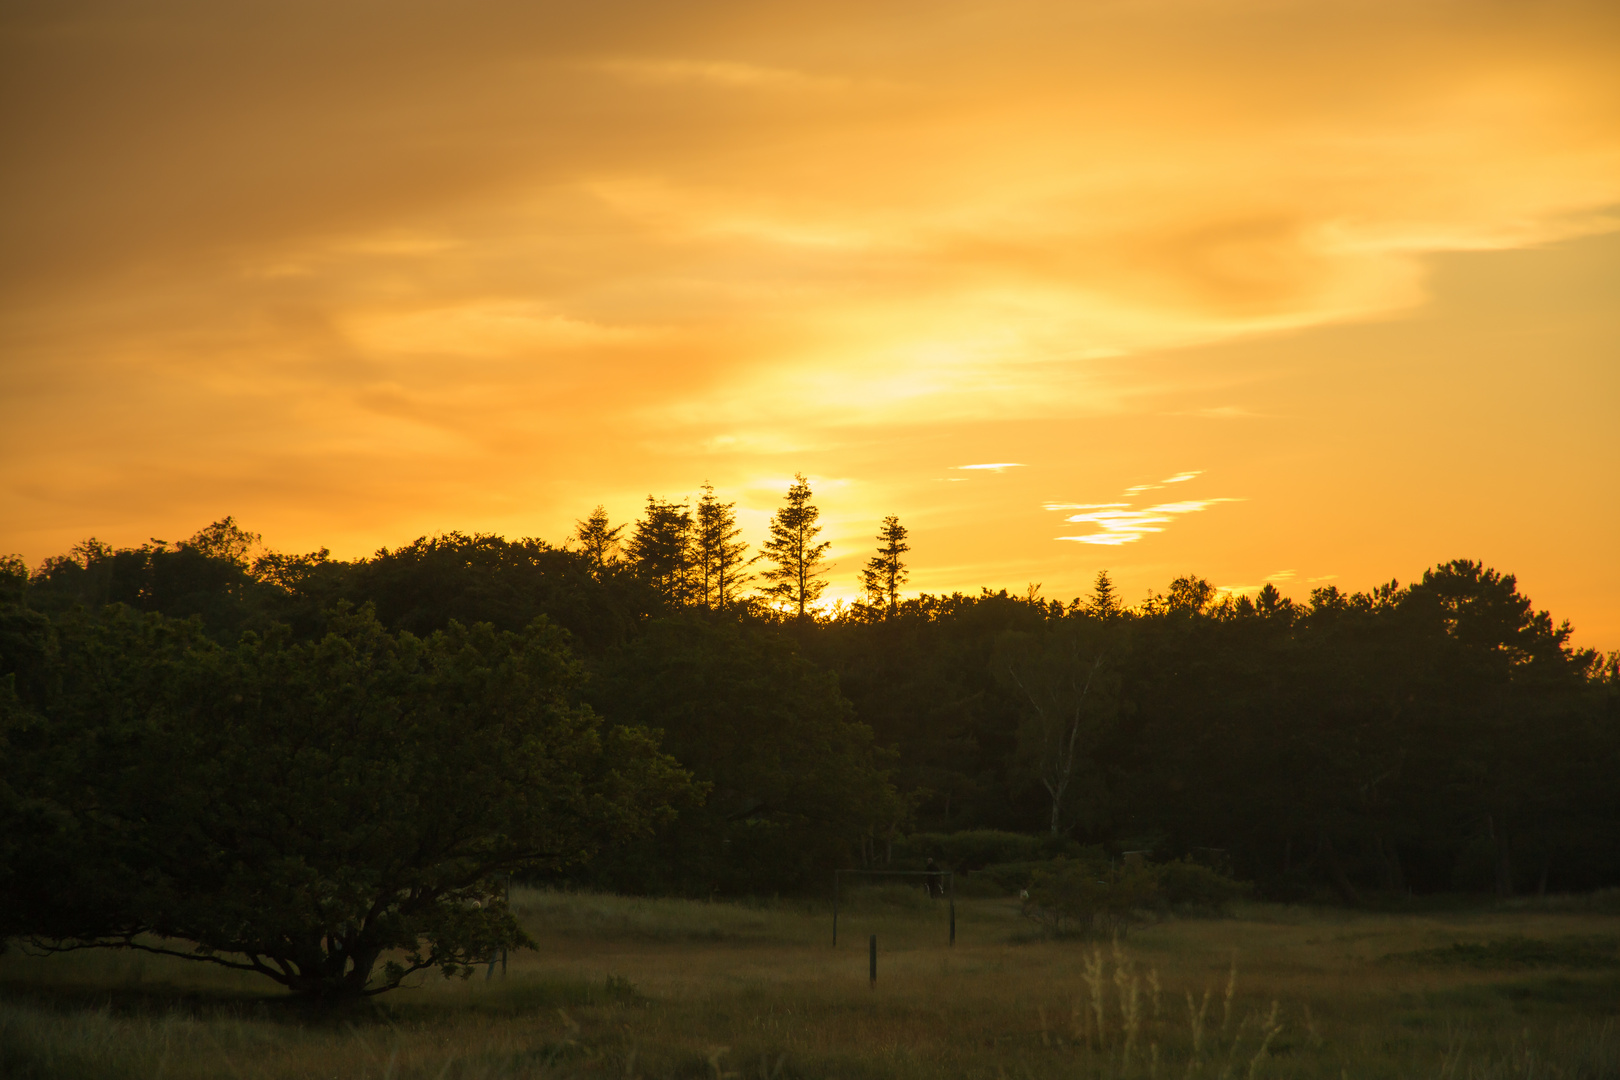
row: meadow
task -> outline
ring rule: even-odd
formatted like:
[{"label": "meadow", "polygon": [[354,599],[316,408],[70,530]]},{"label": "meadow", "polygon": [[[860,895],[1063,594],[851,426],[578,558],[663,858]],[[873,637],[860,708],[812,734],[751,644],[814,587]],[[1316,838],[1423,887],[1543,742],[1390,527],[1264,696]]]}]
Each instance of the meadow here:
[{"label": "meadow", "polygon": [[[0,958],[0,1077],[22,1078],[352,1078],[697,1077],[724,1078],[862,1077],[1465,1078],[1620,1078],[1620,903],[1614,894],[1465,908],[1373,912],[1258,904],[1241,905],[1225,919],[1170,919],[1136,929],[1120,942],[1042,939],[1011,898],[958,898],[956,946],[948,946],[945,906],[913,888],[885,885],[846,895],[835,950],[828,903],[783,899],[740,903],[647,899],[520,889],[511,901],[541,948],[513,955],[504,977],[432,978],[339,1014],[311,1013],[250,978],[184,961],[107,950],[36,958],[14,947]],[[868,983],[868,939],[879,943],[878,981]]]}]

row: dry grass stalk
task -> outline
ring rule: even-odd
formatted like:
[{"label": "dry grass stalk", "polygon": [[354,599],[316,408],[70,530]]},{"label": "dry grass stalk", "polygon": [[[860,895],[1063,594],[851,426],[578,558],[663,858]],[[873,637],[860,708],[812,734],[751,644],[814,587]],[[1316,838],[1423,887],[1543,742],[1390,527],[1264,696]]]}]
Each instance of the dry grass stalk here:
[{"label": "dry grass stalk", "polygon": [[1268,1017],[1261,1022],[1262,1041],[1258,1051],[1251,1060],[1248,1072],[1248,1080],[1254,1080],[1258,1076],[1261,1065],[1268,1055],[1269,1048],[1274,1038],[1281,1032],[1282,1026],[1278,1020],[1279,1002],[1273,999]]},{"label": "dry grass stalk", "polygon": [[1104,994],[1104,975],[1106,963],[1100,947],[1093,947],[1085,958],[1083,978],[1088,988],[1092,1013],[1094,1014],[1097,1037],[1097,1046],[1099,1050],[1106,1048],[1106,1028]]},{"label": "dry grass stalk", "polygon": [[[1192,1045],[1192,1058],[1195,1063],[1202,1053],[1206,1017],[1210,1000],[1210,991],[1206,989],[1200,1002],[1196,1005],[1190,990],[1186,994]],[[1188,1075],[1192,1075],[1190,1066]]]},{"label": "dry grass stalk", "polygon": [[1223,1002],[1223,1015],[1221,1027],[1221,1033],[1224,1035],[1228,1027],[1231,1015],[1232,1004],[1237,982],[1237,968],[1236,953],[1234,952]]},{"label": "dry grass stalk", "polygon": [[1121,1072],[1127,1072],[1140,1030],[1140,981],[1127,957],[1116,940],[1113,944],[1113,956],[1115,967],[1113,978],[1117,993],[1124,1037],[1121,1059]]}]

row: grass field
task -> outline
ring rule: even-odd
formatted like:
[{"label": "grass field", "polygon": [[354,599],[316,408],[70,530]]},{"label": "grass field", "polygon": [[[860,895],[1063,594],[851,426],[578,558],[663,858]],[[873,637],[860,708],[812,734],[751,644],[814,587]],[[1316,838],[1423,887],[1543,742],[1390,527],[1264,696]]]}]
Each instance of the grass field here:
[{"label": "grass field", "polygon": [[[1447,912],[1376,914],[1252,904],[1228,919],[1167,921],[1135,931],[1121,945],[1035,938],[1012,900],[959,900],[957,945],[947,948],[945,909],[911,888],[862,891],[844,906],[838,948],[831,948],[829,906],[807,902],[707,903],[518,890],[512,900],[542,948],[514,956],[505,979],[429,980],[342,1016],[311,1016],[269,992],[269,984],[183,961],[103,951],[35,959],[13,950],[0,958],[0,1075],[10,1080],[39,1077],[247,1078],[754,1077],[1287,1077],[1620,1078],[1620,918],[1591,901]],[[879,981],[868,984],[867,940],[879,938]]]}]

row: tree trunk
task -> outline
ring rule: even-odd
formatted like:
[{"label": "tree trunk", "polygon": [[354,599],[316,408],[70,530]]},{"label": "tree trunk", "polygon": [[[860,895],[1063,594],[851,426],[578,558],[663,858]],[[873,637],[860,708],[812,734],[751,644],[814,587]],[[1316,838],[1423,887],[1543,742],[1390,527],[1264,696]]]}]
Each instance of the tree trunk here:
[{"label": "tree trunk", "polygon": [[1401,894],[1406,892],[1404,877],[1399,859],[1399,853],[1396,845],[1380,835],[1373,838],[1374,849],[1379,857],[1383,888],[1390,893]]},{"label": "tree trunk", "polygon": [[1362,900],[1345,873],[1327,830],[1325,828],[1320,831],[1318,853],[1321,857],[1330,882],[1344,903],[1354,906],[1361,906]]},{"label": "tree trunk", "polygon": [[1495,891],[1499,899],[1505,899],[1513,896],[1513,883],[1510,842],[1508,831],[1505,827],[1498,829],[1492,815],[1486,815],[1486,823],[1489,835],[1494,845],[1496,854],[1495,865]]}]

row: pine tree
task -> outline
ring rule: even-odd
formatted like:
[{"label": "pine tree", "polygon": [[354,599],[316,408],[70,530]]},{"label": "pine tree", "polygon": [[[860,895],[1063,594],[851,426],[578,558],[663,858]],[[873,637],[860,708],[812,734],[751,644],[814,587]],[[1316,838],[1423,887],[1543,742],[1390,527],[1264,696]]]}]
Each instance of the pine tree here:
[{"label": "pine tree", "polygon": [[684,603],[692,596],[693,572],[692,515],[685,502],[673,503],[649,495],[644,516],[638,521],[626,549],[638,572],[671,602]]},{"label": "pine tree", "polygon": [[891,614],[897,607],[899,589],[910,576],[900,556],[912,549],[906,544],[907,530],[899,524],[897,517],[892,515],[885,518],[877,538],[880,544],[877,554],[871,558],[861,575],[862,588],[872,606],[884,605]]},{"label": "pine tree", "polygon": [[611,527],[604,507],[600,505],[585,519],[577,521],[573,539],[579,542],[582,551],[589,560],[593,570],[599,578],[604,573],[607,567],[616,563],[621,544],[620,535],[626,526],[622,524]]},{"label": "pine tree", "polygon": [[722,611],[735,601],[737,593],[751,576],[744,569],[752,561],[743,558],[748,545],[738,539],[742,531],[736,522],[735,502],[721,502],[715,494],[712,485],[706,481],[696,508],[693,544],[697,595],[701,604]]},{"label": "pine tree", "polygon": [[815,543],[815,538],[822,529],[817,523],[820,511],[809,501],[813,492],[803,474],[795,474],[795,480],[786,494],[786,504],[771,518],[769,538],[763,546],[763,554],[777,564],[762,575],[771,583],[762,591],[766,596],[795,608],[797,616],[801,621],[826,587],[824,557],[830,542]]},{"label": "pine tree", "polygon": [[1119,600],[1117,591],[1105,569],[1098,573],[1092,597],[1087,609],[1092,615],[1104,619],[1111,619],[1123,614],[1123,606]]}]

